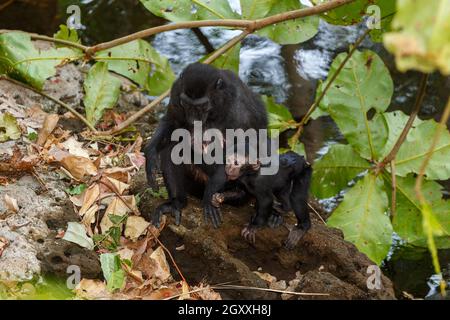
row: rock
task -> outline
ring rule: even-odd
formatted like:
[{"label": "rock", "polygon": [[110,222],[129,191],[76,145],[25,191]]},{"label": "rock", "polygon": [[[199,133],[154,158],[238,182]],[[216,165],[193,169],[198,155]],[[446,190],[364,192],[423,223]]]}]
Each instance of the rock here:
[{"label": "rock", "polygon": [[[317,217],[315,213],[311,213],[313,225],[311,229],[293,250],[284,249],[283,242],[289,233],[286,227],[274,229],[265,228],[257,232],[255,247],[249,244],[240,235],[242,228],[249,220],[254,208],[248,205],[240,207],[222,206],[223,222],[219,229],[215,229],[209,224],[204,224],[201,204],[198,199],[190,198],[187,207],[183,210],[182,225],[174,226],[171,216],[168,220],[169,225],[162,231],[161,240],[169,249],[187,280],[192,283],[197,283],[203,280],[212,285],[231,281],[235,284],[253,287],[268,288],[269,284],[253,272],[261,268],[278,280],[271,282],[274,289],[284,288],[288,291],[328,293],[328,297],[290,296],[256,290],[224,290],[220,292],[224,298],[245,299],[278,299],[283,298],[320,299],[395,299],[392,282],[386,277],[381,275],[382,287],[378,290],[369,290],[367,284],[369,274],[367,273],[368,267],[376,264],[371,261],[352,244],[344,240],[340,230],[327,227]],[[145,193],[140,202],[140,212],[152,212],[161,199],[156,199]],[[292,214],[285,218],[287,223],[292,225],[296,222]],[[182,243],[186,249],[180,252],[175,249]],[[135,190],[142,190],[146,185],[134,185]]]}]

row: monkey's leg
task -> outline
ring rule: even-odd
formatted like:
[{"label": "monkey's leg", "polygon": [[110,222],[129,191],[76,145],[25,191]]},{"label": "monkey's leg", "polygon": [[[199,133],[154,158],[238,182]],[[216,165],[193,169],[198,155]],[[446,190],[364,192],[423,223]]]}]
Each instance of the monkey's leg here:
[{"label": "monkey's leg", "polygon": [[311,227],[310,217],[307,204],[309,187],[310,182],[312,173],[311,167],[307,167],[298,175],[294,179],[292,191],[290,195],[290,202],[297,219],[297,224],[290,232],[287,240],[285,245],[288,249],[292,249]]},{"label": "monkey's leg", "polygon": [[287,185],[277,192],[273,192],[277,201],[274,202],[273,206],[273,210],[268,220],[268,225],[272,228],[276,228],[282,225],[284,221],[283,215],[291,210],[289,195],[291,190],[291,185],[289,182]]},{"label": "monkey's leg", "polygon": [[245,239],[255,245],[256,239],[256,235],[257,229],[261,227],[266,225],[269,217],[272,212],[273,202],[273,194],[265,192],[256,190],[258,191],[255,193],[256,199],[256,214],[251,220],[249,224],[242,230],[241,234]]},{"label": "monkey's leg", "polygon": [[186,206],[187,200],[184,184],[184,180],[185,178],[183,165],[174,165],[170,158],[171,151],[171,147],[169,146],[161,150],[161,159],[164,182],[168,192],[169,201],[164,203],[157,207],[151,218],[152,223],[157,226],[159,226],[161,215],[169,213],[173,214],[175,218],[175,222],[178,226],[181,222],[181,210]]},{"label": "monkey's leg", "polygon": [[215,228],[219,227],[221,223],[221,216],[220,209],[213,205],[213,195],[221,191],[224,187],[226,183],[227,179],[224,166],[221,166],[217,168],[208,181],[206,185],[203,197],[203,205],[205,221],[211,220]]}]

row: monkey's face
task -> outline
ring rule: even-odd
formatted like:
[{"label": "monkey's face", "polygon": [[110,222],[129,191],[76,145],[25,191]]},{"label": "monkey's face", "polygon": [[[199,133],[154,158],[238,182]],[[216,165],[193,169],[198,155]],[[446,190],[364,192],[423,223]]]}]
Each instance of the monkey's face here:
[{"label": "monkey's face", "polygon": [[184,70],[179,79],[181,86],[181,92],[179,96],[179,104],[184,113],[187,125],[192,128],[195,121],[201,121],[206,128],[208,119],[213,118],[215,113],[223,112],[223,108],[217,103],[217,96],[220,96],[225,88],[224,80],[221,76],[221,72],[213,67],[200,64],[194,64],[189,66]]}]

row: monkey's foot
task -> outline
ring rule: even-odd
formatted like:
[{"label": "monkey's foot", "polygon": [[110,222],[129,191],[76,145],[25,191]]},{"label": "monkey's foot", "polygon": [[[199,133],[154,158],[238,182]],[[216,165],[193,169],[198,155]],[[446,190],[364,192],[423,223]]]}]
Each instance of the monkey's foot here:
[{"label": "monkey's foot", "polygon": [[284,220],[283,216],[277,213],[273,213],[269,216],[267,224],[271,228],[276,228],[282,225],[284,221]]},{"label": "monkey's foot", "polygon": [[256,242],[256,237],[257,227],[253,226],[254,225],[247,224],[243,229],[241,232],[241,236],[247,241],[254,245]]},{"label": "monkey's foot", "polygon": [[306,234],[306,231],[295,226],[290,231],[287,239],[285,243],[285,247],[290,250],[294,248],[297,244],[300,239]]},{"label": "monkey's foot", "polygon": [[221,214],[220,210],[211,203],[207,203],[209,204],[205,204],[203,209],[204,211],[204,218],[206,223],[209,219],[210,219],[214,227],[215,228],[219,228],[220,225],[222,221]]},{"label": "monkey's foot", "polygon": [[225,196],[221,193],[215,193],[212,197],[211,203],[214,207],[219,208],[224,201],[225,200]]},{"label": "monkey's foot", "polygon": [[167,214],[169,213],[173,215],[175,219],[175,224],[178,225],[181,223],[181,210],[176,208],[171,202],[166,202],[168,203],[164,203],[157,207],[151,218],[151,220],[152,224],[159,228],[160,226],[160,221],[161,217],[163,214]]}]

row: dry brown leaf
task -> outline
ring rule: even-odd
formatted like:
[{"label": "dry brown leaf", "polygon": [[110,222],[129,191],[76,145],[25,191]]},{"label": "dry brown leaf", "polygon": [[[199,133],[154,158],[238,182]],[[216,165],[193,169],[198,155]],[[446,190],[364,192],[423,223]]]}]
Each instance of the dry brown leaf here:
[{"label": "dry brown leaf", "polygon": [[103,171],[103,176],[107,176],[108,177],[122,182],[128,184],[130,183],[130,173],[129,175],[130,168],[125,168],[116,167],[112,168],[108,168]]},{"label": "dry brown leaf", "polygon": [[122,248],[116,253],[120,256],[121,260],[129,260],[131,261],[134,254],[134,251],[128,248]]},{"label": "dry brown leaf", "polygon": [[132,165],[138,170],[145,164],[145,160],[146,161],[144,156],[143,153],[128,153],[125,155],[127,155]]},{"label": "dry brown leaf", "polygon": [[37,142],[38,145],[43,146],[46,141],[48,137],[53,131],[56,127],[57,124],[59,120],[59,116],[56,114],[50,114],[45,117],[45,119],[43,125],[40,131],[39,132]]},{"label": "dry brown leaf", "polygon": [[7,194],[5,194],[4,197],[5,204],[7,209],[12,212],[15,213],[19,212],[19,207],[16,199],[11,197]]},{"label": "dry brown leaf", "polygon": [[256,271],[253,272],[261,278],[261,279],[265,281],[269,284],[273,283],[277,281],[277,278],[274,276],[268,273],[263,273]]},{"label": "dry brown leaf", "polygon": [[150,224],[143,218],[139,216],[129,216],[127,220],[125,228],[125,236],[133,241],[136,241],[140,236],[146,232],[147,228]]},{"label": "dry brown leaf", "polygon": [[175,296],[179,295],[181,293],[179,289],[175,288],[162,288],[152,292],[148,295],[142,297],[142,300],[161,300],[169,298]]},{"label": "dry brown leaf", "polygon": [[204,300],[222,300],[222,298],[220,294],[212,289],[211,289],[209,285],[205,285],[202,283],[198,286],[192,287],[191,289],[192,291],[196,291],[195,294],[197,296],[201,299]]},{"label": "dry brown leaf", "polygon": [[100,193],[100,189],[98,184],[94,182],[89,188],[84,191],[83,204],[79,211],[79,215],[82,216],[86,213],[91,206],[98,200]]},{"label": "dry brown leaf", "polygon": [[82,279],[76,287],[74,291],[77,297],[85,299],[93,300],[100,299],[110,299],[111,295],[108,291],[106,285],[103,281],[97,280],[86,279]]},{"label": "dry brown leaf", "polygon": [[171,275],[170,272],[170,268],[165,255],[164,251],[162,247],[158,247],[150,256],[150,257],[156,264],[156,269],[154,275],[163,282],[169,279]]},{"label": "dry brown leaf", "polygon": [[62,146],[72,155],[87,158],[89,158],[89,152],[85,149],[83,147],[83,143],[78,141],[75,137],[71,136],[69,139],[62,143]]},{"label": "dry brown leaf", "polygon": [[91,160],[87,158],[76,156],[71,155],[64,158],[60,162],[65,169],[68,170],[73,177],[78,180],[82,180],[84,176],[88,175],[93,176],[97,174],[97,168]]},{"label": "dry brown leaf", "polygon": [[8,247],[9,245],[9,240],[4,237],[0,237],[0,257],[1,257],[7,246]]},{"label": "dry brown leaf", "polygon": [[[117,197],[115,197],[108,206],[102,219],[100,225],[103,234],[105,233],[114,225],[109,218],[109,215],[113,215],[122,216],[132,211],[129,208],[122,200]],[[134,196],[123,196],[122,199],[126,201],[132,208],[136,208],[136,204]]]},{"label": "dry brown leaf", "polygon": [[113,188],[114,191],[121,195],[128,189],[130,188],[130,185],[122,182],[113,178],[107,177],[106,178],[109,182],[110,183],[106,182],[106,183]]},{"label": "dry brown leaf", "polygon": [[90,237],[94,236],[93,235],[91,224],[95,223],[96,219],[96,213],[98,212],[99,208],[100,207],[96,204],[94,204],[84,213],[83,218],[81,222],[85,227],[86,230]]},{"label": "dry brown leaf", "polygon": [[182,285],[182,292],[183,294],[177,299],[179,300],[183,300],[190,299],[190,288],[187,282],[185,281],[181,281]]}]

